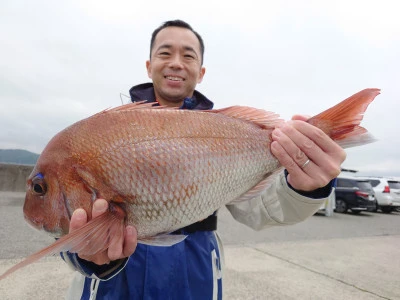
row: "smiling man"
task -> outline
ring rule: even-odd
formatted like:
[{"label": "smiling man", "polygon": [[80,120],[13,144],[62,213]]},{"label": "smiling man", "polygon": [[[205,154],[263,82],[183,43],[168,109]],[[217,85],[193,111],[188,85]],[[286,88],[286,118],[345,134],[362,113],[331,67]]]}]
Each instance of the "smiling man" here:
[{"label": "smiling man", "polygon": [[[222,299],[223,261],[221,243],[216,233],[217,223],[217,216],[215,212],[207,218],[171,233],[188,235],[186,239],[170,247],[156,247],[137,243],[135,229],[131,226],[127,226],[124,238],[112,240],[109,249],[91,256],[81,256],[71,253],[62,253],[64,260],[81,273],[77,275],[70,288],[68,299],[123,299]],[[332,192],[331,180],[339,174],[341,164],[345,157],[344,151],[320,130],[305,122],[293,121],[275,130],[272,136],[271,150],[287,171],[279,173],[262,195],[249,200],[245,205],[235,204],[227,206],[235,219],[255,229],[260,229],[275,225],[285,225],[300,222],[313,215],[326,200]],[[139,101],[157,102],[161,105],[200,110],[213,109],[213,103],[194,88],[201,82],[205,73],[203,65],[204,53],[204,44],[200,35],[188,24],[180,20],[167,21],[153,32],[150,47],[150,58],[146,63],[148,75],[152,82],[134,86],[130,90],[132,102]],[[77,209],[71,218],[70,227],[71,232],[84,225],[87,221],[86,211]],[[109,204],[103,199],[97,199],[93,206],[92,216],[96,217],[107,210]]]},{"label": "smiling man", "polygon": [[177,27],[168,27],[157,33],[151,44],[150,60],[146,61],[146,66],[149,78],[151,78],[153,82],[156,101],[161,105],[172,106],[181,106],[183,103],[183,99],[192,97],[197,84],[201,82],[205,73],[205,69],[202,65],[202,57],[204,49],[201,45],[200,41],[192,31]]}]

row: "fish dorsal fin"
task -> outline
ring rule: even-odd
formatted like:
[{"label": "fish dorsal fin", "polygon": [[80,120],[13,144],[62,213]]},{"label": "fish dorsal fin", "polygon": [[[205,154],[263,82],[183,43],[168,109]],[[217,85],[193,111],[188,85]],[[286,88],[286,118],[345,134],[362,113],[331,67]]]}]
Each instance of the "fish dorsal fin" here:
[{"label": "fish dorsal fin", "polygon": [[158,106],[157,107],[158,102],[147,102],[147,100],[142,100],[144,101],[139,101],[131,103],[126,104],[119,106],[111,108],[108,108],[95,114],[94,116],[106,113],[109,113],[123,111],[129,111],[145,109],[158,109],[173,110],[178,109],[178,107]]},{"label": "fish dorsal fin", "polygon": [[49,246],[31,255],[5,272],[4,274],[0,275],[0,281],[15,271],[40,259],[46,256],[55,254],[66,251],[87,255],[93,255],[108,248],[110,243],[111,237],[124,238],[124,221],[118,214],[111,211],[108,211],[93,219],[77,230],[62,237]]},{"label": "fish dorsal fin", "polygon": [[209,111],[209,112],[222,114],[230,117],[239,119],[254,123],[262,128],[267,129],[273,129],[278,124],[284,122],[280,118],[278,114],[260,109],[244,106],[233,106],[225,108],[212,110]]}]

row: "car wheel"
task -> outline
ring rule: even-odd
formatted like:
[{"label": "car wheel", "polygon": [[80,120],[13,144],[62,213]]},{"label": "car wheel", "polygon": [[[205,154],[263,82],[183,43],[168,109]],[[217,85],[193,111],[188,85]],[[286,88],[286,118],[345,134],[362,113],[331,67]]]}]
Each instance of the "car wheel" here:
[{"label": "car wheel", "polygon": [[335,211],[339,213],[346,213],[347,211],[347,205],[344,201],[340,199],[336,199],[336,207]]},{"label": "car wheel", "polygon": [[381,207],[381,209],[383,213],[387,213],[387,214],[392,212],[392,208],[390,207],[389,207],[385,206],[387,207]]},{"label": "car wheel", "polygon": [[357,215],[361,213],[361,211],[353,210],[352,209],[352,214]]},{"label": "car wheel", "polygon": [[371,211],[373,212],[377,212],[379,208],[379,206],[377,202],[375,202],[375,206]]}]

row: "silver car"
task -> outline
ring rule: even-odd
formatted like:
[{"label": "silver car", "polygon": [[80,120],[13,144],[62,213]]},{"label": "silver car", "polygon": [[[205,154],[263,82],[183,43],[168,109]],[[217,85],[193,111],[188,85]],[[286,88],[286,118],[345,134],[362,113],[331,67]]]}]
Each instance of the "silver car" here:
[{"label": "silver car", "polygon": [[380,209],[384,213],[390,213],[395,210],[400,209],[400,180],[395,178],[383,177],[375,177],[370,176],[366,177],[361,177],[370,181],[375,193],[375,196],[377,200],[377,205],[376,210]]}]

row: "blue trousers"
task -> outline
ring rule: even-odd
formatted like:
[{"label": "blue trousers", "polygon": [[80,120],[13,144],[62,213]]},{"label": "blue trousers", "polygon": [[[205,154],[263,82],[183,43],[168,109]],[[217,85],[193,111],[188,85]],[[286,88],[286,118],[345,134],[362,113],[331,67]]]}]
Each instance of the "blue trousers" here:
[{"label": "blue trousers", "polygon": [[102,281],[86,278],[85,281],[83,294],[81,299],[90,299],[91,290],[97,290],[97,299],[169,299],[201,300],[208,299],[222,299],[222,293],[221,258],[215,233],[210,231],[192,233],[183,241],[170,247],[158,247],[139,244],[124,269],[107,281]]}]

